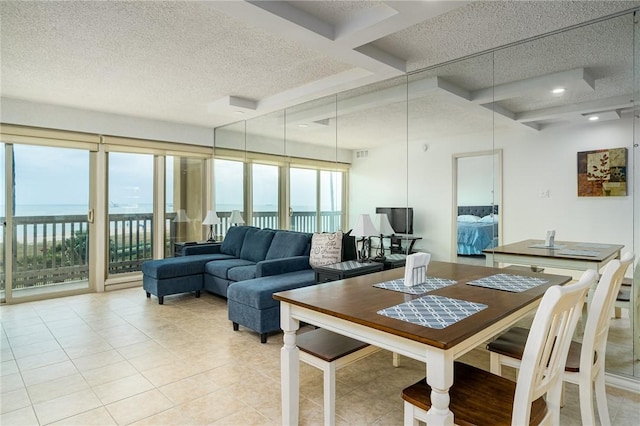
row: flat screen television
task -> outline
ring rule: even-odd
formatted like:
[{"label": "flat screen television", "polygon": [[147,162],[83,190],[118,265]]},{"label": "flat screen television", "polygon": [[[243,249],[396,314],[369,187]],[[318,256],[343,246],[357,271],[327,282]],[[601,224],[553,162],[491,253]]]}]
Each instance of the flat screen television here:
[{"label": "flat screen television", "polygon": [[386,213],[389,219],[390,223],[396,234],[413,234],[413,208],[407,207],[376,207],[376,213]]}]

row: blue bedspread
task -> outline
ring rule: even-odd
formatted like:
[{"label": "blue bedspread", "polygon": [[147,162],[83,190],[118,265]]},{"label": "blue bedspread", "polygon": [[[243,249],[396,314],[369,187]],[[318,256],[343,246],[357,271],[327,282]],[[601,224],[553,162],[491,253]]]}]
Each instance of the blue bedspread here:
[{"label": "blue bedspread", "polygon": [[466,222],[457,222],[458,235],[457,239],[458,245],[458,254],[471,255],[481,254],[484,249],[497,246],[498,236],[498,227],[496,223]]}]

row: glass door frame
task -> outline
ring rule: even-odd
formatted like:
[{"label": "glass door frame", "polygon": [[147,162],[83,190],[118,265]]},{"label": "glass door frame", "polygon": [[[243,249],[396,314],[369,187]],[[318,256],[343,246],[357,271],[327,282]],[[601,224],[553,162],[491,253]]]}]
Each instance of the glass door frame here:
[{"label": "glass door frame", "polygon": [[14,212],[12,207],[14,202],[14,173],[15,163],[13,159],[13,150],[15,145],[21,145],[19,142],[3,142],[5,153],[4,171],[5,175],[5,209],[4,214],[5,218],[4,227],[4,250],[5,282],[4,297],[0,301],[8,304],[19,303],[65,296],[88,293],[96,291],[96,276],[95,259],[97,258],[96,231],[95,212],[97,172],[97,150],[91,149],[81,146],[74,146],[73,142],[69,141],[62,142],[58,145],[44,140],[42,144],[38,144],[36,140],[28,142],[22,145],[27,145],[68,149],[86,150],[89,154],[88,196],[87,225],[88,274],[86,287],[39,292],[22,297],[14,297],[13,291],[14,259],[15,247],[14,242],[15,238],[13,234]]}]

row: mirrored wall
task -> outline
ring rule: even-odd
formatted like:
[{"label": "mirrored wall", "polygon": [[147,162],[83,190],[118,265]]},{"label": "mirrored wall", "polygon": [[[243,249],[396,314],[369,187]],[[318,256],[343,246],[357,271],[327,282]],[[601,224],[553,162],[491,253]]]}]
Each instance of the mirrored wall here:
[{"label": "mirrored wall", "polygon": [[[411,212],[411,225],[401,224],[407,237],[403,248],[430,252],[435,260],[485,264],[483,250],[528,239],[544,239],[546,229],[555,229],[557,240],[624,245],[623,251],[640,252],[639,139],[639,114],[633,100],[638,98],[640,75],[638,29],[631,13],[416,72],[296,106],[277,113],[216,129],[216,152],[232,149],[244,151],[246,157],[258,152],[288,158],[324,160],[345,168],[343,192],[338,202],[334,185],[332,209],[339,205],[343,222],[323,230],[352,228],[359,214],[375,215],[379,208],[403,208]],[[619,375],[640,377],[640,349],[637,344],[639,310],[636,294],[630,286],[631,299],[611,321],[606,371]],[[286,191],[285,202],[278,206],[280,225],[294,223],[289,218],[299,210],[325,210],[320,182],[307,170],[292,164],[279,191]],[[458,220],[463,214],[486,220],[487,233],[484,237],[463,235],[466,225]],[[592,152],[608,154],[600,169],[583,171],[579,159]],[[578,276],[580,271],[547,269],[546,272]],[[373,242],[389,250],[392,241]],[[626,273],[631,284],[633,271]]]}]

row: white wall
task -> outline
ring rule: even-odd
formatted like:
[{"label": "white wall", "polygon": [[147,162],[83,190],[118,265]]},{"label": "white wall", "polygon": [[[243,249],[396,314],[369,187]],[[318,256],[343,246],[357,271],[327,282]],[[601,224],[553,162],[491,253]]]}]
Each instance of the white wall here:
[{"label": "white wall", "polygon": [[494,188],[494,183],[498,180],[493,178],[494,160],[493,155],[481,155],[483,156],[464,157],[458,158],[458,181],[457,202],[458,206],[484,206],[493,204]]},{"label": "white wall", "polygon": [[213,146],[213,128],[127,116],[31,102],[7,98],[1,98],[0,103],[0,119],[3,123],[91,133],[97,134],[184,143],[206,146]]},{"label": "white wall", "polygon": [[[182,143],[214,147],[214,128],[127,116],[31,102],[7,98],[0,98],[0,121],[6,124],[12,124],[82,132],[97,134]],[[342,149],[287,141],[286,152],[288,156],[333,161],[349,162],[351,158],[351,151]],[[283,155],[283,141],[253,137],[252,144],[246,148],[258,152],[279,155]],[[245,150],[244,135],[239,135],[234,138],[227,138],[219,144],[216,140],[216,147]]]},{"label": "white wall", "polygon": [[[415,245],[417,249],[429,252],[438,260],[450,260],[452,249],[452,154],[485,150],[491,147],[487,142],[494,138],[496,148],[503,148],[503,205],[500,206],[504,244],[530,238],[544,238],[545,229],[556,229],[557,240],[582,241],[625,244],[625,250],[633,250],[633,181],[639,186],[640,174],[633,174],[633,131],[631,118],[612,121],[571,126],[557,126],[538,131],[524,128],[491,134],[454,137],[428,141],[416,141],[400,147],[387,146],[370,150],[368,157],[353,160],[350,176],[350,224],[358,213],[373,213],[376,206],[393,204],[414,206],[414,233],[424,238]],[[617,147],[628,147],[628,197],[577,197],[577,151]],[[550,198],[539,198],[539,192],[549,189]],[[429,150],[424,152],[422,147],[425,142],[429,144]],[[396,166],[405,169],[400,172],[393,170]]]}]

